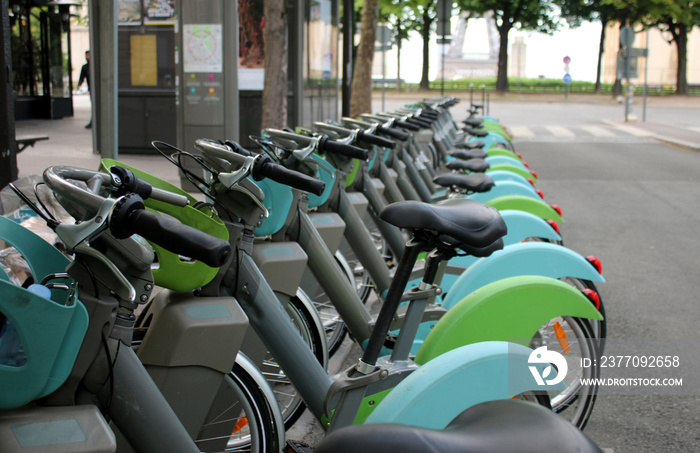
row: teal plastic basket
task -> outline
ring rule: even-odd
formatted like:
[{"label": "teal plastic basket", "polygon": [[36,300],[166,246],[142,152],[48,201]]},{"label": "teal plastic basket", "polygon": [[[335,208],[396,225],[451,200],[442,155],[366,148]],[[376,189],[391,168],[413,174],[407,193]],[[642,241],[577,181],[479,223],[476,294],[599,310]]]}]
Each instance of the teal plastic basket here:
[{"label": "teal plastic basket", "polygon": [[[50,299],[11,283],[5,271],[0,271],[0,311],[12,325],[21,344],[21,364],[0,364],[0,408],[4,409],[20,407],[38,398],[48,395],[60,387],[69,376],[88,327],[89,320],[86,308],[77,300],[77,290],[72,291],[56,288],[50,290]],[[64,272],[70,261],[52,246],[35,234],[11,220],[0,216],[0,239],[15,247],[25,259],[36,282],[41,282],[47,275]],[[54,281],[73,287],[76,282],[68,277]],[[3,335],[14,335],[13,329],[6,329]]]}]

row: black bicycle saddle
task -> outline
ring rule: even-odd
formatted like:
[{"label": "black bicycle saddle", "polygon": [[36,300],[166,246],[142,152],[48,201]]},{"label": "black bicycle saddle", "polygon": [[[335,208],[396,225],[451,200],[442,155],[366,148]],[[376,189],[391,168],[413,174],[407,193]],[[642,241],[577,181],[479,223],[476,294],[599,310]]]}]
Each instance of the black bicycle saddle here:
[{"label": "black bicycle saddle", "polygon": [[455,148],[468,149],[473,149],[482,148],[485,146],[485,142],[480,140],[479,141],[461,142],[455,143],[454,146]]},{"label": "black bicycle saddle", "polygon": [[484,173],[473,173],[467,174],[448,173],[436,176],[433,180],[434,183],[443,187],[451,187],[453,186],[473,192],[486,192],[492,188],[495,184],[491,177]]},{"label": "black bicycle saddle", "polygon": [[454,149],[450,154],[452,157],[463,160],[478,159],[483,159],[488,156],[488,153],[482,149]]},{"label": "black bicycle saddle", "polygon": [[449,245],[463,250],[476,256],[486,256],[503,247],[502,237],[506,234],[507,230],[506,224],[496,209],[476,201],[464,198],[455,198],[432,204],[416,201],[402,201],[391,204],[383,209],[379,216],[383,220],[400,228],[436,234],[439,240]]},{"label": "black bicycle saddle", "polygon": [[459,170],[477,172],[484,172],[491,166],[488,162],[482,159],[472,159],[470,160],[454,160],[446,163],[446,167],[451,170]]},{"label": "black bicycle saddle", "polygon": [[315,453],[353,453],[357,452],[408,453],[528,453],[556,452],[561,453],[602,453],[601,449],[579,430],[564,419],[545,408],[533,403],[516,400],[500,400],[482,403],[464,411],[443,430],[429,429],[389,423],[367,424],[344,428],[330,434],[316,446]]}]

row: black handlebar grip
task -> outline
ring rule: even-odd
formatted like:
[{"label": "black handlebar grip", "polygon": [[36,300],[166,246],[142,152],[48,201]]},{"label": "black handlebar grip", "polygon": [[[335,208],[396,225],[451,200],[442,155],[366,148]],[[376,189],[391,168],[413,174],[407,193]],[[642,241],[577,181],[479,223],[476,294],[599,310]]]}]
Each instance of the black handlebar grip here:
[{"label": "black handlebar grip", "polygon": [[372,134],[360,130],[356,139],[365,143],[382,147],[391,149],[395,146],[395,142],[391,140]]},{"label": "black handlebar grip", "polygon": [[361,160],[366,160],[369,158],[369,154],[367,150],[351,145],[341,143],[329,139],[328,136],[322,136],[319,142],[318,149],[321,154],[327,152]]},{"label": "black handlebar grip", "polygon": [[429,128],[431,123],[427,121],[419,118],[413,117],[409,117],[407,120],[408,123],[414,124],[422,128]]},{"label": "black handlebar grip", "polygon": [[120,196],[129,193],[134,193],[145,199],[149,198],[151,196],[152,186],[149,182],[137,177],[131,170],[121,166],[113,166],[109,169],[113,176],[119,184],[116,194]]},{"label": "black handlebar grip", "polygon": [[247,150],[241,146],[241,145],[236,142],[230,140],[226,140],[225,145],[232,149],[232,150],[238,154],[240,154],[246,156],[255,156],[255,153],[251,153],[253,152]]},{"label": "black handlebar grip", "polygon": [[394,125],[402,128],[414,131],[419,131],[420,127],[414,124],[409,123],[404,121],[400,121],[398,120],[396,121],[395,121]]},{"label": "black handlebar grip", "polygon": [[215,237],[172,219],[164,217],[144,209],[142,198],[132,194],[121,198],[114,207],[110,222],[110,229],[116,238],[126,238],[133,234],[137,234],[149,240],[174,253],[198,260],[212,267],[220,267],[227,261],[231,253],[231,248],[228,241]]},{"label": "black handlebar grip", "polygon": [[387,135],[399,140],[404,141],[410,139],[410,134],[395,128],[388,128],[381,126],[377,127],[377,132],[383,134]]},{"label": "black handlebar grip", "polygon": [[324,192],[326,186],[324,182],[296,171],[287,168],[281,165],[274,163],[268,155],[263,155],[257,159],[253,168],[252,175],[255,180],[261,180],[264,178],[268,178],[281,184],[287,185],[319,196]]}]

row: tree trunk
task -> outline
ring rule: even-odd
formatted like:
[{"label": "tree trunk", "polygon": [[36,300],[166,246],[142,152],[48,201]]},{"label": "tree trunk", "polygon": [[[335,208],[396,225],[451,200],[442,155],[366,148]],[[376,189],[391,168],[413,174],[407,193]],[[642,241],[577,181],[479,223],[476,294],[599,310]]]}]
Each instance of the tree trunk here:
[{"label": "tree trunk", "polygon": [[261,128],[283,128],[287,126],[287,32],[286,5],[285,0],[264,0],[264,28],[263,32],[264,46],[264,88],[262,98],[262,115]]},{"label": "tree trunk", "polygon": [[430,6],[426,5],[423,15],[423,28],[421,29],[421,33],[423,41],[423,64],[420,84],[420,88],[428,91],[430,87],[429,74],[429,46],[431,34],[431,28],[433,20],[429,13]]},{"label": "tree trunk", "polygon": [[608,21],[606,17],[601,17],[601,23],[602,27],[600,37],[598,53],[597,66],[596,78],[595,85],[595,93],[600,95],[601,91],[602,62],[602,60],[605,44],[606,32],[606,28]]},{"label": "tree trunk", "polygon": [[402,20],[398,19],[396,25],[397,37],[396,41],[397,49],[397,77],[396,81],[397,91],[401,91],[402,87],[401,78],[401,49],[402,45],[401,30],[401,21]]},{"label": "tree trunk", "polygon": [[356,117],[363,113],[371,113],[372,109],[372,66],[376,36],[376,30],[379,13],[379,0],[364,0],[362,13],[361,24],[360,42],[358,47],[353,76],[351,90],[352,94],[351,105],[351,116]]},{"label": "tree trunk", "polygon": [[688,27],[684,23],[677,26],[677,32],[675,39],[678,54],[677,69],[677,79],[676,94],[683,95],[688,95],[687,68],[687,53]]},{"label": "tree trunk", "polygon": [[496,87],[497,92],[504,95],[508,90],[508,76],[507,72],[508,62],[508,35],[512,25],[504,16],[502,24],[498,28],[500,42],[499,47],[499,52],[497,76]]},{"label": "tree trunk", "polygon": [[[622,81],[620,77],[617,75],[620,73],[620,69],[616,70],[616,78],[613,86],[612,93],[613,98],[616,98],[622,95],[623,88],[622,85]],[[625,22],[621,21],[619,26],[620,32],[625,25]],[[621,51],[622,47],[620,43],[619,50]]]}]

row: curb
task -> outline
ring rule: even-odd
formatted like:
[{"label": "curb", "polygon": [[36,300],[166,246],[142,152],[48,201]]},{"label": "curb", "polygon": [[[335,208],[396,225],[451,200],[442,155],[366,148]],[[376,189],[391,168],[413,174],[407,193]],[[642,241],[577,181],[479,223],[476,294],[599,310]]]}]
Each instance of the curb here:
[{"label": "curb", "polygon": [[693,151],[697,151],[700,152],[700,143],[696,143],[683,140],[676,138],[658,134],[640,128],[632,125],[625,124],[621,124],[617,121],[611,120],[602,120],[601,123],[632,134],[639,137],[649,137],[661,142]]}]

